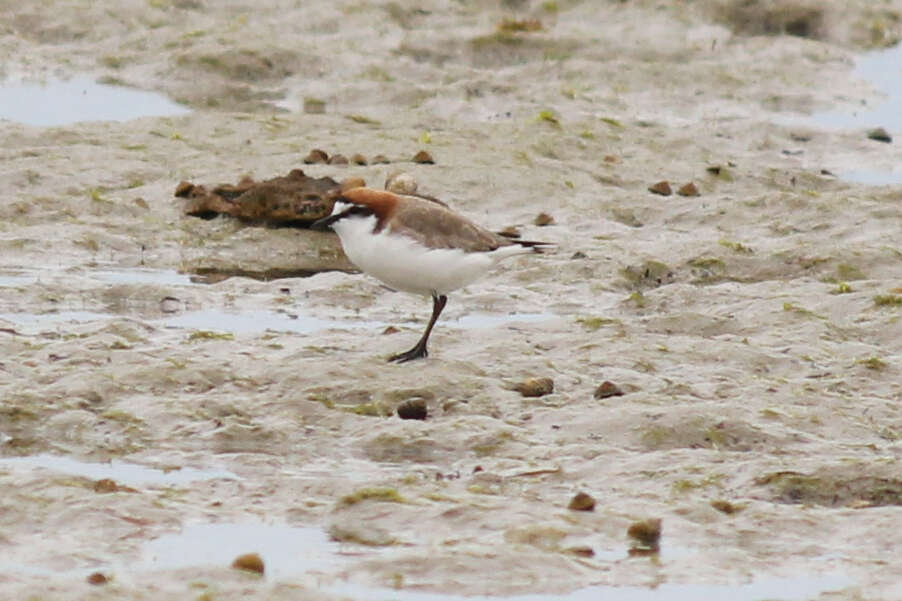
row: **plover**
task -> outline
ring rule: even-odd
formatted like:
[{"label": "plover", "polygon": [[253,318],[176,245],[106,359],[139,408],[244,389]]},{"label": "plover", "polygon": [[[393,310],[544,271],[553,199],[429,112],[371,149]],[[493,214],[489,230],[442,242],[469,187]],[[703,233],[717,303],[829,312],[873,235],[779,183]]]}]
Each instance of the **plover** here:
[{"label": "plover", "polygon": [[492,232],[453,211],[440,200],[414,194],[360,187],[344,191],[337,197],[331,215],[314,223],[313,228],[322,230],[331,227],[336,233],[349,260],[362,271],[376,278],[392,289],[431,297],[433,302],[432,315],[422,336],[410,350],[390,356],[389,361],[399,363],[426,357],[428,340],[434,325],[446,304],[449,293],[471,283],[485,274],[502,259],[525,253],[538,252],[554,244],[513,239]]}]

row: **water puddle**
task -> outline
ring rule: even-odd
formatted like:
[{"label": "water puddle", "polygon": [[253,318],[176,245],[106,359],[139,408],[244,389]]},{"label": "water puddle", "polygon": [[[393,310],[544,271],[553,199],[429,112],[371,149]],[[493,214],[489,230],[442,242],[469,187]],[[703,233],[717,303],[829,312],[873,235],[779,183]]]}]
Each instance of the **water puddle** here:
[{"label": "water puddle", "polygon": [[864,105],[861,109],[852,112],[833,110],[815,114],[810,117],[811,123],[817,126],[833,129],[842,128],[867,128],[882,127],[891,132],[902,133],[902,44],[891,48],[865,53],[856,60],[855,76],[868,81],[887,97],[874,106]]},{"label": "water puddle", "polygon": [[119,284],[149,284],[186,286],[198,283],[196,278],[191,275],[171,270],[144,268],[133,267],[131,268],[112,268],[104,270],[94,270],[88,273],[89,276],[100,281]]},{"label": "water puddle", "polygon": [[179,469],[165,470],[157,469],[113,459],[108,463],[94,463],[80,461],[69,457],[45,454],[31,456],[4,458],[0,459],[0,468],[11,468],[20,467],[46,469],[69,475],[85,477],[93,480],[110,479],[120,484],[129,486],[152,485],[181,485],[200,480],[223,479],[241,479],[237,475],[226,470],[216,469],[200,469],[185,467]]},{"label": "water puddle", "polygon": [[827,592],[839,590],[852,586],[854,582],[843,575],[829,574],[825,575],[778,579],[761,579],[749,583],[734,585],[662,584],[653,588],[630,586],[591,586],[565,594],[531,594],[507,596],[470,596],[389,589],[377,589],[351,584],[343,584],[325,587],[324,591],[349,597],[359,601],[697,601],[702,599],[716,601],[806,601]]},{"label": "water puddle", "polygon": [[236,557],[248,553],[256,553],[260,555],[264,563],[267,578],[282,579],[298,576],[310,570],[324,570],[340,565],[343,559],[340,555],[340,544],[331,540],[323,529],[308,527],[293,527],[248,523],[244,524],[206,524],[185,526],[181,533],[165,535],[144,544],[142,552],[144,569],[180,569],[190,566],[229,566]]},{"label": "water puddle", "polygon": [[31,285],[37,282],[38,278],[36,274],[25,270],[0,270],[0,287],[22,287]]},{"label": "water puddle", "polygon": [[236,334],[259,333],[269,331],[307,334],[331,328],[369,328],[384,327],[384,323],[368,321],[341,322],[321,319],[305,315],[260,310],[256,311],[232,312],[214,309],[194,311],[161,320],[157,323],[166,327],[210,331],[220,331]]},{"label": "water puddle", "polygon": [[36,126],[55,126],[86,121],[124,121],[147,116],[173,116],[187,114],[191,110],[176,103],[164,95],[116,85],[100,84],[85,76],[78,76],[68,80],[52,80],[45,83],[17,83],[5,82],[0,85],[0,118]]}]

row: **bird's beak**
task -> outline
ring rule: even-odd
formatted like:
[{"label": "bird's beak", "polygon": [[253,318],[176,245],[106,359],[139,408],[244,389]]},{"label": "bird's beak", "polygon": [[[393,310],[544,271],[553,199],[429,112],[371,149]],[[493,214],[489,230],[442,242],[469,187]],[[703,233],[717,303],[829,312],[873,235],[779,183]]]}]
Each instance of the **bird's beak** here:
[{"label": "bird's beak", "polygon": [[331,229],[331,225],[335,220],[332,215],[325,218],[320,219],[314,222],[309,226],[311,230],[322,231],[327,231]]}]

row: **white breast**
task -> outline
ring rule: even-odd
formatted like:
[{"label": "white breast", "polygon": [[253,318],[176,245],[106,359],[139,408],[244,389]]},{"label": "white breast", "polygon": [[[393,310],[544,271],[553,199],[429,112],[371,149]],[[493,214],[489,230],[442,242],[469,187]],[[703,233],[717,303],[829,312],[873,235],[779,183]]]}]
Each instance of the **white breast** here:
[{"label": "white breast", "polygon": [[380,280],[393,289],[428,296],[432,294],[445,294],[467,285],[481,277],[500,259],[529,251],[517,246],[506,246],[495,251],[467,253],[457,249],[430,249],[405,236],[389,233],[387,228],[376,234],[372,233],[377,222],[375,216],[361,217],[347,217],[335,223],[332,228],[339,235],[345,253],[350,261],[364,272]]}]

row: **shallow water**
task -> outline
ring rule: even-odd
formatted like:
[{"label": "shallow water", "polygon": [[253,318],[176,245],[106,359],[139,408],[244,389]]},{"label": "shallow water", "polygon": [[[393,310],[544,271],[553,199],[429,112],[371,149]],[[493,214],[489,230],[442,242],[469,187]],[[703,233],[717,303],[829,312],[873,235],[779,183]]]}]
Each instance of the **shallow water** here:
[{"label": "shallow water", "polygon": [[189,109],[174,102],[164,95],[125,87],[97,83],[89,77],[80,76],[67,80],[53,80],[43,83],[16,83],[6,82],[0,85],[0,118],[36,126],[55,126],[86,121],[124,121],[147,116],[174,116],[189,113]]},{"label": "shallow water", "polygon": [[221,479],[240,479],[237,475],[226,470],[216,469],[201,469],[186,467],[170,470],[163,470],[117,460],[113,460],[108,463],[97,463],[80,461],[69,457],[45,454],[0,459],[0,468],[33,468],[50,470],[66,474],[94,479],[111,479],[120,484],[133,486],[148,485],[180,485],[200,480]]},{"label": "shallow water", "polygon": [[322,529],[310,527],[294,527],[253,523],[201,524],[186,526],[180,533],[163,536],[145,543],[142,550],[143,561],[139,568],[164,569],[177,569],[189,566],[229,566],[237,556],[248,553],[258,553],[263,560],[266,576],[276,579],[300,575],[309,570],[323,570],[339,564],[342,560],[339,554],[340,544],[332,541]]},{"label": "shallow water", "polygon": [[852,111],[832,110],[814,114],[810,117],[810,121],[817,126],[834,129],[839,128],[865,128],[882,127],[891,132],[902,132],[902,44],[887,49],[864,53],[856,61],[854,75],[867,81],[887,97],[872,105],[864,105],[858,110]]}]

